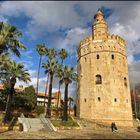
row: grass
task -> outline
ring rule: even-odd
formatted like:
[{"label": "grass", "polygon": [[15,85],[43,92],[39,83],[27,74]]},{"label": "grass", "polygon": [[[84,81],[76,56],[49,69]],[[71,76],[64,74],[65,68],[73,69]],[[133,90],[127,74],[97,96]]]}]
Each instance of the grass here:
[{"label": "grass", "polygon": [[0,113],[0,125],[2,122],[3,118],[3,114]]},{"label": "grass", "polygon": [[78,123],[70,117],[69,116],[68,121],[56,120],[51,120],[52,124],[56,127],[63,127],[61,126],[70,127],[79,127]]}]

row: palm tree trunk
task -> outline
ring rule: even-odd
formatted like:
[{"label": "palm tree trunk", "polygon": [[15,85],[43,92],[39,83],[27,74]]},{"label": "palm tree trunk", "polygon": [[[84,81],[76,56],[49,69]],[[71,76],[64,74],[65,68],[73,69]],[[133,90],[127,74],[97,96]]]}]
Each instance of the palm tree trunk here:
[{"label": "palm tree trunk", "polygon": [[38,95],[39,80],[40,70],[41,63],[42,57],[43,56],[40,56],[38,68],[38,72],[37,81],[36,94]]},{"label": "palm tree trunk", "polygon": [[8,94],[6,107],[5,112],[6,112],[4,117],[3,122],[6,123],[10,120],[11,112],[11,106],[14,92],[14,85],[12,85]]},{"label": "palm tree trunk", "polygon": [[[59,101],[60,93],[60,89],[61,85],[59,81],[58,95],[57,98],[57,115],[58,117],[59,109],[58,111]],[[61,61],[61,65],[63,66],[63,58]]]},{"label": "palm tree trunk", "polygon": [[70,113],[71,105],[71,99],[69,102],[69,115],[70,117]]},{"label": "palm tree trunk", "polygon": [[59,86],[57,99],[57,117],[58,115],[59,110],[58,112],[59,101],[60,93],[60,88],[61,86],[59,81]]},{"label": "palm tree trunk", "polygon": [[51,118],[51,105],[52,91],[52,86],[53,78],[53,74],[51,73],[49,73],[50,77],[49,87],[49,91],[48,95],[49,93],[48,98],[47,110],[47,114],[46,114],[48,118]]},{"label": "palm tree trunk", "polygon": [[46,98],[48,87],[49,76],[49,72],[48,74],[46,83],[45,96],[44,102],[44,106],[45,108]]},{"label": "palm tree trunk", "polygon": [[68,101],[68,84],[69,86],[68,82],[66,85],[65,83],[65,90],[64,101],[64,105],[63,116],[63,120],[66,121],[68,120],[68,113],[67,115],[68,107],[67,103]]}]

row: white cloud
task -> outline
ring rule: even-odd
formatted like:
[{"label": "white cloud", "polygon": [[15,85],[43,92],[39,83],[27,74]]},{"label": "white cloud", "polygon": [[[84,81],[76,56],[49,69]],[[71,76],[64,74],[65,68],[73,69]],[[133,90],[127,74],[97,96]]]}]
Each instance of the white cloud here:
[{"label": "white cloud", "polygon": [[77,28],[73,28],[67,31],[66,36],[65,38],[59,38],[56,43],[58,48],[64,48],[71,54],[75,52],[76,52],[77,48],[79,45],[80,40],[81,40],[87,36],[91,35],[90,34],[90,30],[89,28],[85,28],[75,27]]}]

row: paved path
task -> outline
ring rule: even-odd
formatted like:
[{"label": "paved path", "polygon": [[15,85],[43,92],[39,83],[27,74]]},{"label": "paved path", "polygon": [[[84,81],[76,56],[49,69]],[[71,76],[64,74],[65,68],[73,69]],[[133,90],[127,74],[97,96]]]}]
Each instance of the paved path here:
[{"label": "paved path", "polygon": [[140,133],[135,131],[126,131],[122,130],[117,132],[113,132],[113,133],[109,131],[89,130],[60,130],[56,132],[52,131],[54,132],[17,132],[11,131],[3,133],[0,133],[0,139],[140,139]]}]

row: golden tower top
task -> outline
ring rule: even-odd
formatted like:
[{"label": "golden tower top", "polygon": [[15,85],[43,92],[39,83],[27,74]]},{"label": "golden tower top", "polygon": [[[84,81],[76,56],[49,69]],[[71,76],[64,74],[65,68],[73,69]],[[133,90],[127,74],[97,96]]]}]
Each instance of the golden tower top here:
[{"label": "golden tower top", "polygon": [[103,15],[102,11],[98,10],[95,15],[94,18],[95,19],[99,17],[105,18],[104,17],[104,13]]},{"label": "golden tower top", "polygon": [[95,21],[92,27],[92,34],[93,40],[94,38],[99,39],[106,39],[108,34],[108,26],[105,20],[104,15],[101,10],[98,10],[95,15],[94,17]]}]

